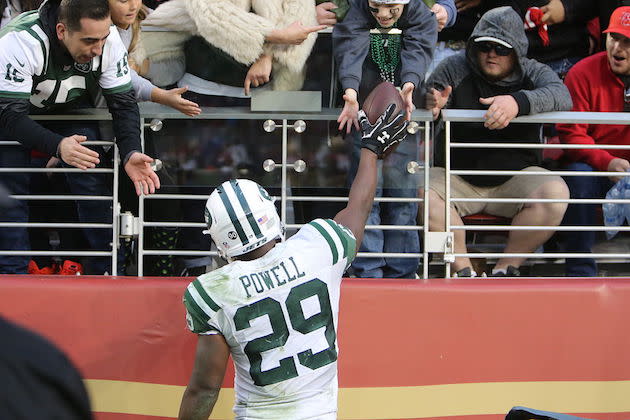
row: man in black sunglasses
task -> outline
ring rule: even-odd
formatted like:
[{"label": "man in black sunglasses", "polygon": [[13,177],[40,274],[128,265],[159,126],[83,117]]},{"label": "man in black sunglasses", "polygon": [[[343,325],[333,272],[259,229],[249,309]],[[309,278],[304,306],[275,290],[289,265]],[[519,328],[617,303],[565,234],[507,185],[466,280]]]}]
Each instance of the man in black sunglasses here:
[{"label": "man in black sunglasses", "polygon": [[[511,7],[501,7],[486,12],[477,24],[467,42],[466,50],[441,62],[427,81],[428,91],[426,105],[437,119],[442,108],[485,110],[483,123],[456,123],[451,126],[451,141],[475,143],[540,143],[541,124],[509,124],[517,116],[543,112],[570,110],[571,99],[568,91],[556,74],[547,66],[526,57],[528,43],[521,18]],[[567,187],[561,177],[542,174],[509,176],[490,174],[451,175],[451,198],[478,198],[478,202],[454,202],[450,225],[463,225],[461,217],[477,213],[483,213],[512,218],[512,225],[529,226],[554,226],[560,223],[566,209],[566,203],[502,203],[491,200],[503,198],[544,199],[567,199],[569,195]],[[487,148],[452,148],[451,153],[451,169],[485,171],[542,171],[540,149]],[[429,224],[430,230],[441,231],[445,228],[445,168],[436,167],[431,170]],[[515,230],[510,232],[505,253],[531,253],[543,244],[554,232]],[[516,276],[525,258],[503,257],[498,260],[491,274],[495,276]],[[470,258],[458,257],[451,266],[457,276],[474,276]],[[455,253],[466,253],[465,230],[455,230]],[[444,156],[436,156],[436,166],[444,165]],[[438,133],[437,153],[445,149],[438,144],[444,133]]]}]

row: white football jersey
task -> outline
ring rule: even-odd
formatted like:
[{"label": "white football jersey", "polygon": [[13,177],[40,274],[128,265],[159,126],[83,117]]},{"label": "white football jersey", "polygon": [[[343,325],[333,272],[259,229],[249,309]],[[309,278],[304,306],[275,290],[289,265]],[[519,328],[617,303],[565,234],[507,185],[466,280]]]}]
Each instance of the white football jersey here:
[{"label": "white football jersey", "polygon": [[100,88],[105,94],[125,92],[131,89],[131,78],[126,50],[115,27],[111,27],[101,55],[93,58],[89,63],[77,63],[70,61],[66,54],[51,49],[51,42],[43,29],[37,11],[21,14],[0,31],[0,97],[30,99],[31,105],[35,108],[47,111],[62,109],[76,101],[94,96]]},{"label": "white football jersey", "polygon": [[317,219],[303,227],[291,238],[277,245],[261,258],[251,261],[236,261],[199,277],[188,286],[184,298],[189,329],[197,334],[222,334],[229,346],[235,367],[235,419],[335,419],[337,408],[337,360],[338,350],[336,337],[341,279],[355,255],[356,240],[348,229],[329,219]]}]

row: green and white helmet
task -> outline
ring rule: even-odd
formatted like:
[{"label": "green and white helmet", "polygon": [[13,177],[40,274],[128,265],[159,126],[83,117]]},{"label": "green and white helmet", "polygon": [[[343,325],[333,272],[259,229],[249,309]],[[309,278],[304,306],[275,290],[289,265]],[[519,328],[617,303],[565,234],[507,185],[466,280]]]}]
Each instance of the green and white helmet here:
[{"label": "green and white helmet", "polygon": [[258,248],[270,241],[278,238],[284,241],[284,227],[276,210],[273,198],[258,183],[244,179],[234,179],[223,183],[212,192],[206,204],[204,215],[208,230],[204,230],[204,234],[209,234],[216,245],[221,256],[226,259],[244,254]]}]

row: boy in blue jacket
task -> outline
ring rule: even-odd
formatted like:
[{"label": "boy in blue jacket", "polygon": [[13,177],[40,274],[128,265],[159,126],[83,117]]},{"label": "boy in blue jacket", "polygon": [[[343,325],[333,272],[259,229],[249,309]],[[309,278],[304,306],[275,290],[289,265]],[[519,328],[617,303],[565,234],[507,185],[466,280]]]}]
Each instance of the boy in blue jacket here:
[{"label": "boy in blue jacket", "polygon": [[[338,68],[338,76],[343,91],[344,107],[338,119],[339,129],[352,134],[354,144],[353,168],[358,160],[359,143],[357,114],[362,103],[373,88],[383,81],[388,81],[400,88],[408,120],[414,108],[414,97],[420,90],[437,41],[438,24],[435,16],[426,4],[419,0],[353,0],[349,11],[343,21],[336,24],[333,29],[333,52]],[[409,161],[417,160],[417,141],[409,141],[384,160],[376,196],[386,196],[412,198],[417,197],[417,182],[415,176],[407,173],[406,166]],[[359,252],[419,253],[419,237],[417,231],[367,230]],[[353,264],[353,274],[359,277],[371,277],[414,278],[419,262],[418,258],[357,258]],[[391,224],[412,226],[416,224],[417,203],[382,203],[374,202],[367,225]]]}]

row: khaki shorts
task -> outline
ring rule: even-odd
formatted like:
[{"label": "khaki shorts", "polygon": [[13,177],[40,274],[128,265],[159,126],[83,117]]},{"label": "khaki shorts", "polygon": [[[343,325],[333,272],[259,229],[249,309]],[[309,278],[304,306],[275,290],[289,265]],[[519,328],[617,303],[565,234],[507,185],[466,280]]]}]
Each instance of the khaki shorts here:
[{"label": "khaki shorts", "polygon": [[[506,183],[493,187],[479,187],[469,183],[457,175],[451,175],[451,198],[527,198],[539,187],[548,182],[563,182],[561,177],[553,175],[535,175],[513,176]],[[521,210],[525,203],[508,203],[486,202],[454,202],[453,205],[461,217],[482,212],[487,214],[511,218]],[[430,189],[435,191],[444,201],[445,197],[445,168],[431,168],[430,175]],[[549,171],[543,168],[533,166],[523,169],[523,171]]]}]

